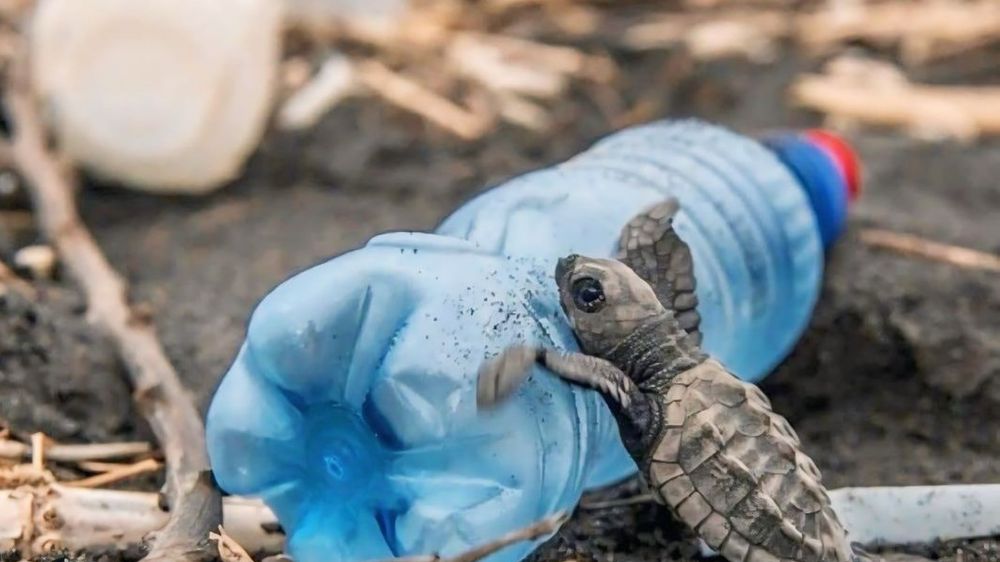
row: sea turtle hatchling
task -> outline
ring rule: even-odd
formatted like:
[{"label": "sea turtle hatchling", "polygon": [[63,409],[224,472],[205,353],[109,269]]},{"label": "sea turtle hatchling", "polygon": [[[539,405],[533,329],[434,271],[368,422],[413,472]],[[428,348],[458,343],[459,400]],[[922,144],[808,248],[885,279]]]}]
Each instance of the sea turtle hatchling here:
[{"label": "sea turtle hatchling", "polygon": [[815,463],[801,450],[799,438],[786,420],[772,410],[769,400],[754,384],[746,384],[701,350],[691,251],[673,230],[672,219],[679,206],[672,200],[652,207],[632,220],[622,232],[619,261],[571,255],[559,261],[555,271],[562,306],[584,353],[572,353],[515,345],[482,365],[477,386],[477,402],[482,409],[493,406],[514,392],[536,361],[565,380],[599,391],[615,415],[622,439],[656,500],[666,505],[710,546],[732,562],[845,562],[870,558],[850,545],[844,528],[834,512]]}]

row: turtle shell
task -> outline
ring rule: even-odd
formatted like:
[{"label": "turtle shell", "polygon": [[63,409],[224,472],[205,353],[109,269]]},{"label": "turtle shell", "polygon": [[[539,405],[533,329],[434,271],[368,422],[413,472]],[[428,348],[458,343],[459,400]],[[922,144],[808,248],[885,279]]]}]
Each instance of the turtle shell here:
[{"label": "turtle shell", "polygon": [[651,449],[645,473],[652,490],[683,521],[692,527],[706,543],[732,562],[773,562],[782,561],[811,562],[847,562],[854,558],[846,532],[833,510],[815,463],[801,451],[799,438],[786,420],[772,410],[768,398],[755,386],[739,380],[716,361],[709,360],[677,376],[661,397],[664,425],[658,444]]}]

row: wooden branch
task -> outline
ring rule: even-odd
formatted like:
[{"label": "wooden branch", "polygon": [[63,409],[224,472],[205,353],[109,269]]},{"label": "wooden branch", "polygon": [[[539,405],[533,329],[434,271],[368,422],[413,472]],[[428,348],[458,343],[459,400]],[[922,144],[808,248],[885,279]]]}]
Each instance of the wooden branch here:
[{"label": "wooden branch", "polygon": [[938,242],[917,236],[879,229],[869,228],[861,231],[859,236],[863,243],[872,246],[893,251],[904,255],[917,257],[950,264],[961,268],[1000,272],[1000,255],[992,254],[968,248]]},{"label": "wooden branch", "polygon": [[[74,462],[133,457],[139,455],[150,453],[152,449],[151,444],[144,442],[120,442],[116,443],[86,444],[53,444],[45,446],[45,455],[48,460],[60,462]],[[14,441],[0,440],[0,458],[25,459],[30,459],[32,454],[32,446]]]},{"label": "wooden branch", "polygon": [[[158,505],[158,494],[98,489],[79,488],[42,481],[16,490],[0,490],[0,551],[17,548],[25,558],[44,553],[43,549],[64,548],[74,551],[100,546],[111,546],[123,549],[140,543],[148,533],[162,527],[169,517]],[[284,546],[284,536],[273,513],[260,501],[237,497],[226,497],[223,502],[224,524],[227,532],[252,552],[280,553]]]},{"label": "wooden branch", "polygon": [[108,262],[92,236],[80,220],[73,200],[74,186],[61,170],[46,144],[45,131],[29,86],[27,53],[23,50],[9,71],[3,103],[13,130],[12,153],[18,170],[27,181],[41,231],[58,252],[62,263],[83,289],[88,306],[88,318],[114,343],[130,377],[136,402],[159,441],[167,462],[165,496],[171,514],[166,524],[154,537],[147,560],[197,561],[207,556],[207,535],[221,520],[221,499],[210,475],[203,426],[199,413],[166,356],[149,320],[133,311],[128,305],[126,285]]}]

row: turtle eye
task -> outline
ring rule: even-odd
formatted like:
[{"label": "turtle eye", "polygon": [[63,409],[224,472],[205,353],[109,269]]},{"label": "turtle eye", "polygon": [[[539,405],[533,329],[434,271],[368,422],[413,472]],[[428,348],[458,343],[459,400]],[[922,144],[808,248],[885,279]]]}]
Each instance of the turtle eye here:
[{"label": "turtle eye", "polygon": [[598,280],[590,277],[583,277],[574,281],[572,287],[572,293],[575,306],[580,310],[587,313],[591,313],[599,311],[604,305],[606,300],[602,285]]}]

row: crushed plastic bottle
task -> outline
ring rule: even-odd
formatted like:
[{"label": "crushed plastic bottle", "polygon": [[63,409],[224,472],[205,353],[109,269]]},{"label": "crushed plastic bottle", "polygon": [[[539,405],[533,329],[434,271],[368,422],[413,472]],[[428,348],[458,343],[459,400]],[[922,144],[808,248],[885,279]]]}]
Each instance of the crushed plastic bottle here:
[{"label": "crushed plastic bottle", "polygon": [[[254,310],[244,344],[216,394],[208,415],[208,446],[217,482],[229,493],[263,497],[288,533],[288,550],[298,562],[356,561],[430,552],[452,555],[575,504],[584,489],[609,483],[636,471],[618,438],[616,424],[599,396],[536,371],[510,402],[493,412],[475,411],[475,376],[482,361],[514,342],[532,342],[563,349],[577,348],[560,309],[552,272],[556,258],[571,253],[612,257],[621,227],[635,214],[671,195],[681,200],[675,227],[693,249],[706,348],[746,379],[757,380],[783,358],[803,329],[818,294],[825,245],[831,244],[843,227],[849,195],[857,193],[857,163],[844,142],[821,132],[773,134],[762,143],[698,121],[668,121],[632,128],[610,136],[568,162],[521,176],[484,193],[447,218],[435,234],[393,233],[374,237],[366,246],[298,274],[275,288]],[[489,557],[490,562],[515,562],[536,545],[520,543]]]}]

